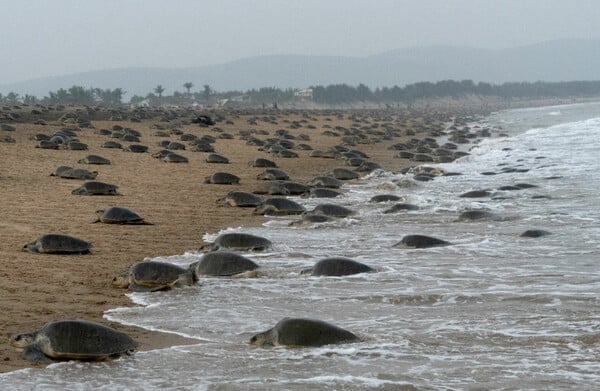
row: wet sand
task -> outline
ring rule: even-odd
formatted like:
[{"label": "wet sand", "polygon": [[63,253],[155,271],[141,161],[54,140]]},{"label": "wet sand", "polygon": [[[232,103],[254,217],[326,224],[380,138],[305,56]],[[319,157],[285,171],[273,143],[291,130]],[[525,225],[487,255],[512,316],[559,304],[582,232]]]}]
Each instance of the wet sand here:
[{"label": "wet sand", "polygon": [[[293,140],[323,150],[343,142],[340,136],[323,135],[324,130],[337,132],[335,127],[372,129],[360,143],[350,147],[367,153],[373,161],[394,172],[417,163],[395,157],[398,151],[388,150],[389,145],[411,138],[428,136],[428,125],[436,121],[403,115],[401,121],[394,112],[372,115],[366,112],[353,119],[350,113],[310,112],[258,113],[221,113],[225,119],[213,126],[203,127],[189,122],[177,125],[185,134],[220,136],[215,126],[233,135],[234,139],[218,139],[214,145],[216,152],[229,157],[230,165],[205,163],[206,153],[192,152],[189,146],[183,151],[174,151],[189,158],[189,163],[164,163],[150,155],[162,149],[156,144],[164,139],[179,141],[179,136],[161,137],[155,135],[155,125],[172,128],[178,121],[160,122],[158,117],[139,122],[98,120],[91,118],[93,128],[81,128],[77,133],[79,140],[90,147],[87,151],[35,149],[36,141],[30,137],[38,133],[52,134],[69,124],[49,120],[46,125],[36,125],[23,119],[10,122],[17,131],[1,133],[15,138],[16,143],[0,143],[0,193],[2,201],[2,217],[0,221],[0,271],[2,278],[0,289],[0,339],[0,373],[33,366],[9,345],[8,338],[15,333],[34,330],[51,320],[80,318],[100,322],[130,334],[140,345],[142,351],[197,342],[185,338],[112,323],[103,318],[103,311],[113,308],[132,305],[124,290],[111,287],[112,277],[124,271],[133,263],[148,257],[179,254],[199,249],[204,233],[214,233],[226,227],[250,226],[263,223],[268,218],[254,215],[250,209],[217,206],[215,201],[231,190],[253,191],[265,182],[255,178],[264,169],[248,167],[248,162],[258,157],[274,160],[295,181],[305,183],[317,175],[327,174],[335,167],[348,167],[343,160],[309,157],[310,151],[294,149],[300,158],[276,158],[240,138],[239,131],[266,130],[270,135],[253,135],[262,139],[274,136],[277,129],[287,129],[292,135],[307,134],[310,141]],[[93,243],[92,253],[85,255],[60,255],[34,254],[22,251],[22,247],[44,233],[61,233],[75,236]],[[98,170],[97,180],[118,185],[120,196],[78,196],[70,193],[84,181],[58,178],[48,175],[61,165]],[[142,132],[140,144],[150,146],[149,153],[130,153],[117,149],[101,148],[105,140],[121,141],[96,133],[100,128],[110,129],[117,124]],[[96,218],[95,211],[116,205],[129,207],[155,225],[125,225],[91,224]],[[241,177],[241,185],[203,184],[204,177],[218,171],[226,171]],[[111,165],[84,165],[76,162],[89,154],[96,154],[111,160]],[[385,126],[394,130],[396,137],[385,139],[380,135]],[[416,135],[406,135],[407,130],[415,131]]]}]

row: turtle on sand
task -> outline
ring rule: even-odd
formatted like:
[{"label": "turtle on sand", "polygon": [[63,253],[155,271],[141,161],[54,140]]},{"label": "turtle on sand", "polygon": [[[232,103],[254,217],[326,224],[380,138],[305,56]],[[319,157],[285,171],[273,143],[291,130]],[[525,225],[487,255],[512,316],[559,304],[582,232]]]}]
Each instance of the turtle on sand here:
[{"label": "turtle on sand", "polygon": [[213,243],[201,247],[202,250],[207,249],[210,251],[217,251],[223,249],[238,251],[263,251],[272,246],[271,241],[262,237],[245,233],[239,233],[224,233],[218,236]]},{"label": "turtle on sand", "polygon": [[218,251],[205,253],[199,261],[190,264],[189,268],[193,273],[196,279],[202,276],[211,276],[252,277],[256,276],[255,270],[259,266],[251,260],[241,255],[232,252]]},{"label": "turtle on sand", "polygon": [[303,198],[334,198],[342,195],[342,193],[338,191],[329,188],[315,187],[310,189],[308,192],[303,193],[301,196]]},{"label": "turtle on sand", "polygon": [[339,188],[343,185],[342,181],[332,177],[328,176],[317,176],[311,181],[311,185],[320,187],[329,188],[335,188],[335,189]]},{"label": "turtle on sand", "polygon": [[61,166],[56,169],[54,173],[50,174],[50,176],[57,176],[61,178],[70,179],[74,179],[91,180],[96,178],[99,172],[95,171],[90,171],[85,169],[77,168],[73,168],[66,166]]},{"label": "turtle on sand", "polygon": [[74,189],[71,194],[80,195],[118,195],[117,190],[118,186],[102,182],[93,181],[86,182],[78,188]]},{"label": "turtle on sand", "polygon": [[204,181],[205,184],[240,184],[240,178],[236,175],[225,172],[216,172],[206,177]]},{"label": "turtle on sand", "polygon": [[125,152],[139,153],[143,153],[147,152],[148,148],[149,147],[139,144],[132,144],[122,149]]},{"label": "turtle on sand", "polygon": [[340,276],[351,275],[360,273],[373,272],[374,269],[366,265],[348,258],[342,257],[333,257],[329,258],[326,258],[319,261],[311,268],[302,271],[301,274],[310,274],[314,276]]},{"label": "turtle on sand", "polygon": [[187,157],[171,152],[170,152],[159,158],[159,159],[164,162],[171,163],[188,163],[189,161]]},{"label": "turtle on sand", "polygon": [[263,198],[254,194],[246,192],[234,191],[230,192],[223,197],[217,200],[217,203],[230,206],[237,207],[256,207],[260,205],[264,202]]},{"label": "turtle on sand", "polygon": [[349,180],[358,179],[359,175],[355,172],[344,168],[336,168],[332,171],[332,175],[335,179],[342,180]]},{"label": "turtle on sand", "polygon": [[254,214],[263,215],[275,216],[303,214],[306,210],[303,206],[292,200],[284,198],[268,198],[263,204],[255,208]]},{"label": "turtle on sand", "polygon": [[59,320],[46,323],[41,329],[33,332],[17,334],[11,337],[10,344],[23,352],[25,359],[36,362],[45,362],[53,360],[103,360],[125,354],[130,354],[136,350],[137,344],[132,338],[121,332],[98,323],[84,320]]},{"label": "turtle on sand", "polygon": [[40,236],[34,241],[23,246],[23,250],[34,253],[61,254],[88,254],[92,244],[81,239],[67,235],[61,234],[45,234]]},{"label": "turtle on sand", "polygon": [[348,343],[360,341],[359,337],[349,331],[323,321],[315,319],[297,318],[285,318],[280,321],[272,328],[264,332],[254,335],[250,340],[250,344],[260,347],[275,346],[283,345],[293,347],[317,347],[330,344]]},{"label": "turtle on sand", "polygon": [[257,175],[257,179],[262,180],[287,180],[289,179],[289,175],[285,172],[282,170],[274,168],[267,168],[261,173]]},{"label": "turtle on sand", "polygon": [[92,223],[97,223],[99,222],[109,224],[153,225],[152,223],[147,222],[139,215],[135,212],[130,209],[124,207],[114,206],[116,207],[111,207],[105,210],[97,210],[96,213],[98,215],[98,219]]},{"label": "turtle on sand", "polygon": [[205,160],[207,163],[222,164],[228,164],[230,160],[226,157],[215,153],[212,153],[207,156]]},{"label": "turtle on sand", "polygon": [[77,163],[84,164],[108,165],[112,163],[107,159],[97,155],[89,155],[84,158],[77,161],[79,162]]},{"label": "turtle on sand", "polygon": [[268,159],[262,158],[257,158],[254,160],[249,162],[249,165],[253,167],[268,167],[277,168],[277,164],[274,162]]},{"label": "turtle on sand", "polygon": [[170,263],[154,261],[144,261],[132,265],[128,271],[120,275],[113,278],[112,285],[121,288],[127,288],[132,291],[141,292],[151,292],[165,290],[175,287],[193,285],[195,281],[192,271]]}]

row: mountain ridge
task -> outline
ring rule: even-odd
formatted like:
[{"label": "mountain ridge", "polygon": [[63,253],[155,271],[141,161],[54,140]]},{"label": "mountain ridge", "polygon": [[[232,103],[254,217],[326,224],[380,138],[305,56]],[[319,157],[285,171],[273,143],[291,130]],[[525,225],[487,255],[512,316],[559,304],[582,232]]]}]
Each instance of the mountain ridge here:
[{"label": "mountain ridge", "polygon": [[58,76],[44,77],[0,85],[0,93],[16,92],[22,95],[29,94],[42,98],[51,91],[76,85],[99,88],[123,88],[128,96],[149,94],[158,83],[164,86],[167,94],[184,90],[183,83],[193,82],[197,91],[205,84],[218,91],[243,90],[264,87],[291,88],[303,88],[313,85],[342,84],[357,85],[362,83],[372,88],[397,85],[401,86],[421,81],[458,80],[469,79],[497,84],[515,81],[553,81],[600,80],[600,39],[564,39],[502,49],[487,49],[442,45],[396,49],[364,57],[290,54],[248,57],[219,64],[196,67],[175,68],[157,67],[132,67],[94,70]]}]

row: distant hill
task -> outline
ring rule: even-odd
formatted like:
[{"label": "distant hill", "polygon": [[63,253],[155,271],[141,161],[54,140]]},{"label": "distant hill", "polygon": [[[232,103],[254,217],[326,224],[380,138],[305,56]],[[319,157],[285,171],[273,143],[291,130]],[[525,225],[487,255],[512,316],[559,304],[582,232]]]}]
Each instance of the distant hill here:
[{"label": "distant hill", "polygon": [[123,88],[129,97],[135,94],[144,96],[160,84],[166,88],[165,94],[169,95],[176,91],[186,91],[181,85],[186,82],[194,83],[193,91],[202,89],[202,85],[207,84],[216,91],[241,90],[264,87],[295,88],[342,83],[353,85],[363,83],[370,87],[404,85],[420,81],[459,80],[468,79],[493,83],[501,83],[509,81],[553,81],[600,80],[600,39],[573,39],[552,41],[510,49],[492,50],[463,47],[437,46],[400,49],[366,57],[352,57],[285,55],[252,57],[217,65],[188,68],[124,68],[93,71],[68,75],[35,79],[0,85],[0,93],[16,92],[22,95],[28,93],[41,98],[51,91],[76,85],[104,88]]}]

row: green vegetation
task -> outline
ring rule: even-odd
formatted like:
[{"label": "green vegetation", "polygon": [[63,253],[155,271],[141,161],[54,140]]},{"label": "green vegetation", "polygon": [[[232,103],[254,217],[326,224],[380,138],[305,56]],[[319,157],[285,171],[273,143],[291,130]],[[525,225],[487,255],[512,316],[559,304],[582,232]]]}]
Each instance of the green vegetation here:
[{"label": "green vegetation", "polygon": [[[393,105],[400,104],[410,105],[419,100],[441,98],[458,98],[467,96],[496,97],[508,102],[512,99],[571,98],[582,97],[600,97],[600,81],[540,82],[513,82],[496,85],[482,82],[476,83],[471,80],[455,81],[451,79],[437,82],[420,82],[404,86],[378,87],[373,90],[362,83],[355,87],[345,84],[336,84],[325,86],[315,86],[305,90],[266,87],[244,91],[235,91],[217,92],[205,83],[201,92],[190,93],[193,83],[187,82],[182,85],[188,93],[176,91],[171,96],[163,96],[165,88],[159,84],[145,97],[134,95],[128,103],[135,104],[146,103],[150,105],[187,105],[195,103],[213,105],[228,102],[239,105],[259,105],[311,101],[317,104],[335,105],[339,104],[370,103]],[[121,105],[124,92],[121,88],[112,89],[86,88],[79,86],[73,86],[66,90],[62,88],[56,91],[50,91],[48,96],[41,99],[28,95],[21,97],[13,91],[4,96],[0,93],[0,104],[17,104],[21,103],[32,104],[81,104],[85,105],[100,104],[111,106]]]}]

